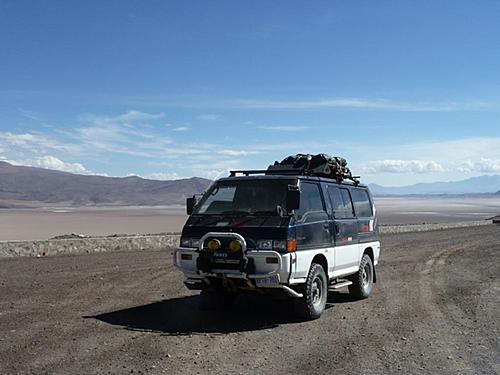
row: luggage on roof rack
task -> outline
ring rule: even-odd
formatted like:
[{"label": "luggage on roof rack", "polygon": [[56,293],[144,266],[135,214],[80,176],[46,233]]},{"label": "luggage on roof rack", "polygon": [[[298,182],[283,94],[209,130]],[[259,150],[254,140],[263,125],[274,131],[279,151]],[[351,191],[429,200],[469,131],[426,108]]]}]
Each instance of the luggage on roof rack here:
[{"label": "luggage on roof rack", "polygon": [[357,184],[359,183],[358,176],[353,176],[349,168],[348,169],[346,159],[336,156],[331,156],[327,154],[318,154],[314,155],[310,154],[295,154],[287,157],[280,162],[276,161],[274,165],[270,165],[265,174],[307,175],[330,178],[341,182],[345,179],[349,179]]}]

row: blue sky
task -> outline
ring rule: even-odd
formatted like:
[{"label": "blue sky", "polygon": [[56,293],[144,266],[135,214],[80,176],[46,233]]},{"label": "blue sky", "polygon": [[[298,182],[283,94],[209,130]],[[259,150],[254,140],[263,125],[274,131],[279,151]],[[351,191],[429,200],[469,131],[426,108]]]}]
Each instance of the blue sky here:
[{"label": "blue sky", "polygon": [[122,176],[134,174],[150,178],[214,177],[226,174],[230,168],[264,168],[275,160],[299,152],[324,152],[347,157],[354,174],[362,174],[364,181],[392,185],[441,180],[456,180],[483,174],[500,173],[500,3],[496,1],[440,1],[426,2],[410,1],[360,2],[330,1],[148,1],[67,1],[33,2],[0,0],[0,160],[82,173]]}]

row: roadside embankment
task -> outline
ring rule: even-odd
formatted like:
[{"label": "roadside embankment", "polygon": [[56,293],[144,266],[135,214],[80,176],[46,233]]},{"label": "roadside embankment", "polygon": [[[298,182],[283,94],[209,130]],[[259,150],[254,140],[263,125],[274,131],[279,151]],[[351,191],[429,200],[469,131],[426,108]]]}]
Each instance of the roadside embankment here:
[{"label": "roadside embankment", "polygon": [[[65,254],[75,254],[120,251],[167,250],[171,250],[178,245],[180,238],[180,234],[159,234],[156,235],[114,236],[102,237],[78,237],[56,238],[47,240],[33,241],[0,241],[0,257],[16,257],[20,256],[29,257],[38,257]],[[380,234],[391,234],[428,231],[480,226],[492,224],[492,220],[484,220],[480,221],[475,221],[452,223],[399,225],[380,226]]]},{"label": "roadside embankment", "polygon": [[478,226],[491,225],[493,220],[480,220],[478,221],[470,221],[462,222],[446,223],[412,224],[379,226],[379,232],[382,234],[393,234],[402,233],[419,232],[439,230],[458,228],[474,227]]},{"label": "roadside embankment", "polygon": [[54,239],[35,241],[16,241],[0,242],[0,257],[15,257],[19,256],[36,257],[64,254],[74,254],[103,252],[122,251],[165,250],[172,249],[179,244],[180,234],[162,234],[160,235],[115,236],[103,237],[88,237],[76,238]]}]

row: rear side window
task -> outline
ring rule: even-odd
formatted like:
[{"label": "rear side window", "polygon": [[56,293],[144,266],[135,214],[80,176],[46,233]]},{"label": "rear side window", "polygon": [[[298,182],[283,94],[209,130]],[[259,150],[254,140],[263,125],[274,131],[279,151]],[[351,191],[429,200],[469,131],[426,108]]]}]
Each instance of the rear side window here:
[{"label": "rear side window", "polygon": [[300,185],[301,194],[300,199],[300,209],[296,210],[297,220],[301,220],[308,214],[314,212],[323,212],[324,210],[323,202],[320,194],[319,185],[315,183],[302,182]]},{"label": "rear side window", "polygon": [[372,208],[368,194],[366,190],[358,189],[352,189],[352,195],[356,216],[361,217],[370,217],[373,215]]},{"label": "rear side window", "polygon": [[353,218],[354,216],[353,212],[353,208],[350,195],[348,189],[340,189],[337,187],[330,185],[328,185],[327,189],[329,197],[331,201],[333,210],[334,217],[338,219]]}]

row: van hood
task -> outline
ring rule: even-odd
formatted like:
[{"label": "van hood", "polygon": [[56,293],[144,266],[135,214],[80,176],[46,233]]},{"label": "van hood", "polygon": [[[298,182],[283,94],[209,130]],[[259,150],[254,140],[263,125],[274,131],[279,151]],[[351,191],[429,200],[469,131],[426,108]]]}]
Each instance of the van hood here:
[{"label": "van hood", "polygon": [[283,217],[276,215],[240,215],[236,216],[224,215],[191,215],[184,226],[200,226],[224,228],[225,227],[237,228],[246,227],[288,227],[290,216]]},{"label": "van hood", "polygon": [[207,233],[212,232],[230,232],[237,233],[243,236],[247,243],[247,247],[250,249],[255,247],[255,241],[262,239],[286,239],[288,235],[290,217],[270,216],[239,216],[235,217],[208,215],[194,215],[189,218],[184,227],[182,233],[182,237],[196,238],[200,238]]}]

